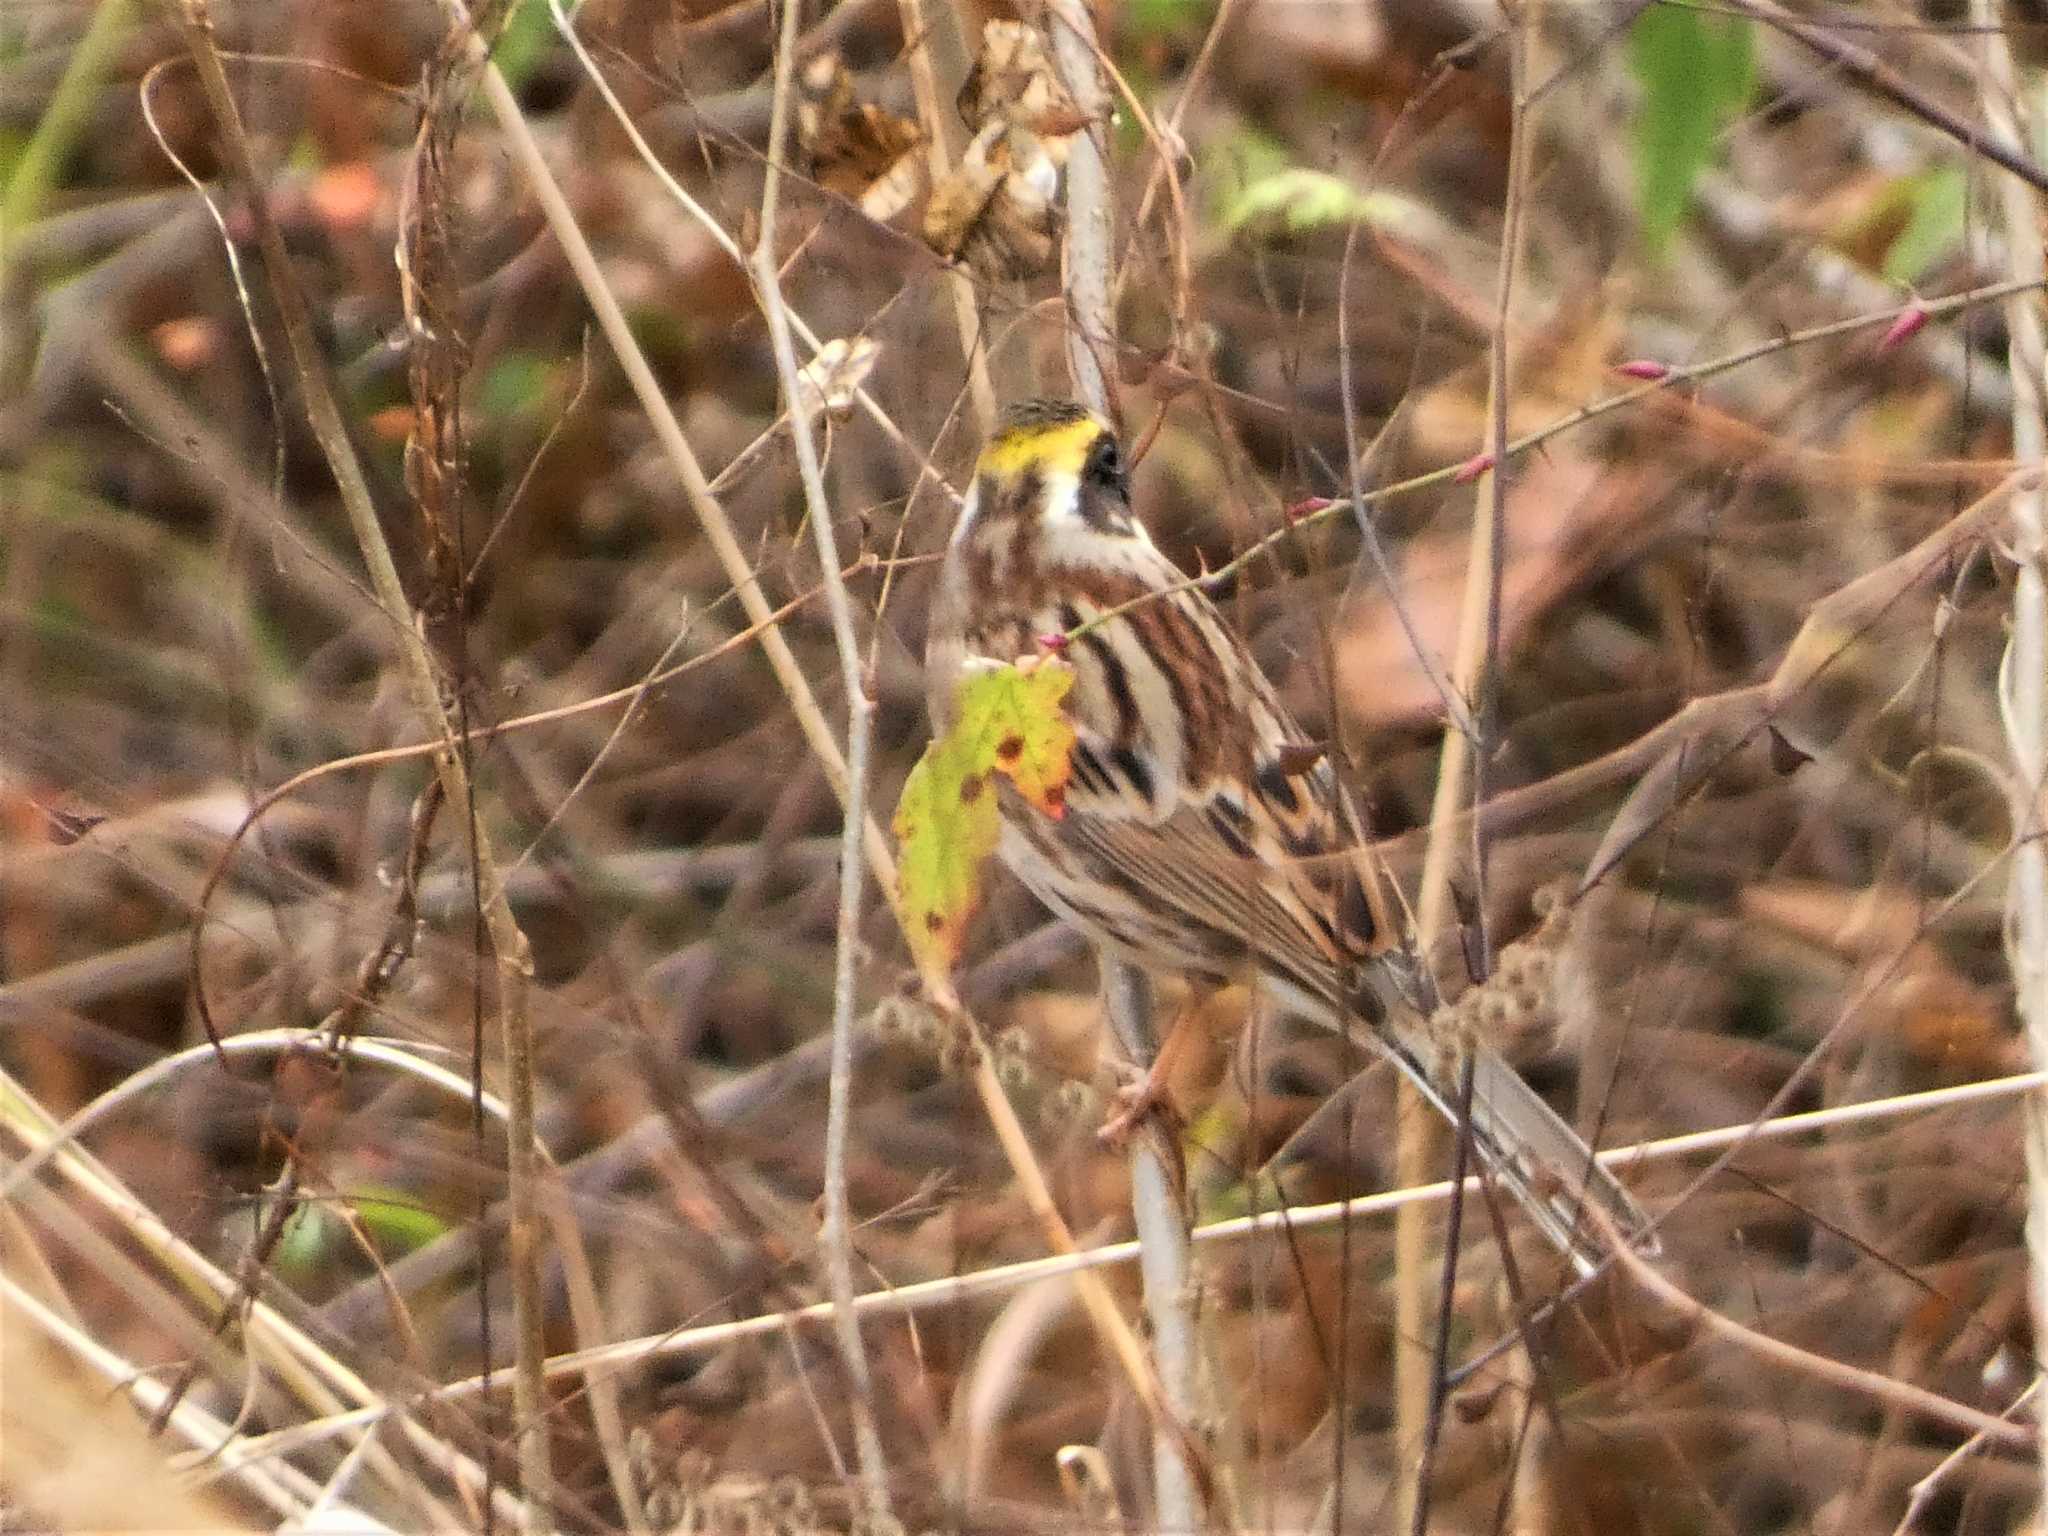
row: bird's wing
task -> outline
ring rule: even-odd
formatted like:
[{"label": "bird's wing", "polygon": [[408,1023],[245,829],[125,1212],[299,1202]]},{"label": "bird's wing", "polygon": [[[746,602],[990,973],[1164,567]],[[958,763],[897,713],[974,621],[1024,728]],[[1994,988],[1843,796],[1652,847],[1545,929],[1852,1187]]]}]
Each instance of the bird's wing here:
[{"label": "bird's wing", "polygon": [[[1061,838],[1128,882],[1212,929],[1237,937],[1315,995],[1336,995],[1343,972],[1399,942],[1399,927],[1328,760],[1282,708],[1262,672],[1205,597],[1185,589],[1147,599],[1085,634],[1067,653],[1078,675],[1069,704],[1078,732]],[[1178,571],[1148,547],[1159,568],[1130,573],[1153,592],[1179,581]],[[1104,601],[1079,607],[1083,618],[1116,606]]]}]

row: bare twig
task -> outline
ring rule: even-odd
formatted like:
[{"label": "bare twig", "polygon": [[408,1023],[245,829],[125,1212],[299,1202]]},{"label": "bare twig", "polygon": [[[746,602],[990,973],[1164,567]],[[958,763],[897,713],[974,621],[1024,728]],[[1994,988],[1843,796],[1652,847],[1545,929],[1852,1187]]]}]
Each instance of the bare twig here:
[{"label": "bare twig", "polygon": [[[484,62],[482,78],[483,96],[498,122],[615,355],[685,493],[689,505],[760,638],[762,648],[809,747],[844,805],[847,769],[835,735],[776,619],[757,577],[626,318],[515,97],[495,66]],[[864,819],[863,846],[880,885],[894,901],[893,860],[885,834],[871,816]],[[745,256],[732,245],[733,258],[744,268]]]},{"label": "bare twig", "polygon": [[[1775,29],[1813,51],[1841,73],[1955,141],[1970,152],[1993,162],[2039,192],[2048,192],[2048,171],[2023,151],[2019,141],[1969,123],[1921,91],[1877,55],[1818,23],[1789,12],[1769,0],[1726,0],[1732,9]],[[2001,36],[1996,26],[1985,28],[1986,38]]]},{"label": "bare twig", "polygon": [[836,1304],[834,1334],[847,1376],[863,1499],[871,1514],[888,1515],[887,1468],[875,1420],[871,1378],[853,1307],[852,1238],[846,1182],[846,1149],[850,1125],[860,923],[865,883],[861,846],[874,713],[849,596],[840,568],[836,531],[802,387],[774,252],[781,157],[786,143],[800,6],[785,0],[775,70],[775,85],[759,239],[752,263],[755,284],[767,319],[778,373],[790,417],[808,515],[825,575],[827,599],[848,709],[846,768],[833,991],[832,1040],[823,1172],[821,1241],[828,1292]]},{"label": "bare twig", "polygon": [[[175,1474],[132,1417],[110,1412],[104,1397],[71,1367],[80,1361],[111,1387],[127,1387],[139,1405],[153,1412],[169,1392],[20,1284],[12,1274],[0,1270],[0,1368],[5,1370],[9,1389],[0,1402],[0,1469],[15,1497],[70,1529],[137,1527],[207,1529],[226,1535],[255,1528],[238,1524],[232,1502],[194,1490]],[[316,1495],[310,1479],[288,1467],[252,1467],[238,1481],[240,1491],[296,1524]],[[228,1426],[188,1403],[173,1420],[180,1438],[197,1447],[218,1444],[229,1435]],[[388,1530],[362,1512],[335,1511],[369,1536]]]},{"label": "bare twig", "polygon": [[1876,1371],[1867,1370],[1808,1351],[1748,1328],[1713,1310],[1670,1282],[1624,1240],[1603,1211],[1589,1210],[1590,1218],[1601,1227],[1622,1268],[1642,1289],[1720,1338],[1744,1348],[1765,1361],[1787,1367],[1852,1392],[1932,1418],[2012,1449],[2032,1449],[2036,1438],[2031,1427],[2016,1424]]},{"label": "bare twig", "polygon": [[[1905,1510],[1892,1536],[1909,1536],[1949,1475],[1972,1456],[1982,1451],[1990,1438],[1980,1430],[1973,1434],[1950,1452],[1931,1470],[1911,1485]],[[2002,1417],[2011,1418],[2035,1398],[2041,1386],[2041,1378],[2037,1377],[2025,1386],[2004,1411]]]},{"label": "bare twig", "polygon": [[[941,187],[952,170],[944,108],[940,101],[923,0],[897,0],[915,101],[924,137],[927,168],[931,187]],[[972,278],[962,269],[948,271],[944,278],[967,371],[970,398],[979,435],[986,436],[995,425],[997,406],[982,335],[982,324]],[[929,0],[942,9],[951,0]]]},{"label": "bare twig", "polygon": [[[2011,633],[1999,678],[1999,703],[2017,778],[2012,811],[2015,848],[2009,893],[2008,959],[2030,1058],[2037,1068],[2048,1064],[2048,849],[2043,846],[2042,788],[2048,769],[2048,583],[2041,564],[2048,555],[2048,494],[2037,481],[2012,497],[2011,554],[2016,566]],[[2048,456],[2048,409],[2043,372],[2048,352],[2038,300],[2016,295],[2007,305],[2014,456],[2024,466],[2040,467]],[[1985,110],[1993,135],[1985,150],[2019,154],[2024,143],[2037,142],[2042,114],[2023,95],[2013,55],[1990,0],[1978,0],[1973,9],[1984,30]],[[2029,1212],[2026,1228],[2030,1296],[2037,1332],[2048,1325],[2048,1097],[2038,1093],[2027,1096],[2024,1120]],[[2039,281],[2045,265],[2035,200],[2009,179],[1998,188],[2013,278]],[[2037,1447],[2042,1476],[2048,1480],[2048,1435]]]},{"label": "bare twig", "polygon": [[[1572,430],[1625,409],[1663,391],[1693,383],[1815,342],[1894,325],[1903,317],[1943,318],[2044,287],[2043,282],[2007,281],[1962,291],[1932,300],[1919,300],[1789,333],[1696,364],[1662,369],[1657,380],[1594,401],[1509,441],[1498,464],[1486,464],[1484,455],[1392,482],[1370,493],[1373,503],[1470,480],[1477,465],[1496,469]],[[1353,513],[1349,498],[1306,503],[1279,527],[1252,542],[1231,559],[1184,581],[1102,610],[1071,633],[1076,637],[1171,593],[1193,589],[1222,589],[1276,546],[1329,519]],[[1978,471],[1985,477],[2005,474],[2010,466],[1990,463]]]},{"label": "bare twig", "polygon": [[[2048,1071],[2028,1073],[1731,1125],[1600,1151],[1595,1155],[1603,1166],[1622,1169],[1890,1120],[1909,1115],[1990,1103],[2048,1088]],[[1143,1257],[1139,1241],[1127,1241],[864,1293],[855,1304],[862,1314],[943,1309],[1043,1280],[1137,1262]],[[1391,1214],[1409,1206],[1448,1201],[1455,1187],[1448,1180],[1309,1206],[1267,1210],[1198,1227],[1192,1235],[1200,1245],[1234,1243],[1261,1236],[1297,1236],[1341,1230],[1344,1224]],[[742,1338],[766,1335],[831,1316],[831,1302],[820,1302],[793,1312],[766,1314],[610,1344],[600,1351],[559,1356],[547,1362],[550,1374],[564,1376],[661,1357],[694,1356]],[[226,1464],[273,1455],[371,1424],[396,1409],[386,1404],[245,1439],[225,1455]],[[491,1383],[473,1376],[445,1387],[443,1399],[458,1400],[482,1394]],[[1481,1177],[1467,1177],[1463,1192],[1468,1197],[1480,1193]]]},{"label": "bare twig", "polygon": [[[378,1422],[396,1413],[418,1451],[469,1487],[483,1488],[485,1475],[473,1460],[424,1432],[400,1405],[373,1391],[364,1380],[264,1300],[252,1300],[241,1317],[240,1341],[309,1409],[333,1417],[347,1401],[369,1415],[362,1423]],[[121,1231],[190,1291],[216,1305],[236,1293],[236,1281],[175,1232],[155,1212],[75,1141],[66,1141],[47,1160],[53,1174],[109,1218]],[[0,1122],[38,1159],[51,1142],[62,1140],[62,1128],[5,1072],[0,1070],[0,1102],[8,1107]],[[406,1476],[390,1452],[378,1447],[371,1455],[388,1485],[415,1498],[422,1494],[417,1478]],[[458,1074],[440,1074],[458,1095],[467,1096],[468,1086]],[[518,1509],[501,1488],[493,1496],[500,1508],[516,1517]],[[83,1224],[73,1240],[102,1239],[95,1226]],[[109,1261],[133,1265],[124,1251],[110,1254]],[[152,1408],[163,1400],[152,1394]],[[409,1069],[428,1065],[414,1060]]]},{"label": "bare twig", "polygon": [[[1505,540],[1510,312],[1525,231],[1521,215],[1532,137],[1530,40],[1541,12],[1532,4],[1512,22],[1510,145],[1488,373],[1489,439],[1473,519],[1451,686],[1466,701],[1475,729],[1469,736],[1447,731],[1443,741],[1417,908],[1418,946],[1425,957],[1448,919],[1459,807],[1469,797],[1476,810],[1485,800],[1484,766],[1491,749]],[[1426,1227],[1420,1210],[1403,1214],[1396,1227],[1396,1444],[1421,1446],[1414,1477],[1399,1478],[1395,1527],[1421,1533],[1427,1524],[1433,1457],[1444,1406],[1444,1376],[1425,1346]],[[1403,1183],[1420,1183],[1437,1157],[1442,1135],[1415,1088],[1404,1081],[1399,1094],[1398,1177]],[[1492,963],[1485,934],[1485,824],[1474,814],[1472,843],[1482,976]],[[1447,1271],[1457,1262],[1454,1248],[1443,1256]],[[1439,1332],[1451,1324],[1447,1314],[1436,1321]]]},{"label": "bare twig", "polygon": [[[263,189],[213,35],[206,0],[184,0],[178,18],[219,133],[225,162],[243,190],[313,432],[336,482],[383,615],[398,638],[413,706],[432,735],[452,743],[456,731],[443,704],[439,672],[418,629],[326,369],[303,290]],[[542,1523],[551,1478],[541,1365],[541,1311],[530,1023],[522,1008],[531,967],[528,945],[509,907],[489,844],[479,835],[472,844],[485,920],[499,973],[499,1005],[511,1098],[506,1150],[511,1208],[509,1253],[514,1299],[516,1342],[515,1383],[525,1522],[536,1530]],[[450,748],[434,760],[450,805],[474,806],[473,790],[460,752]]]},{"label": "bare twig", "polygon": [[[565,0],[547,0],[555,24],[614,119],[647,169],[737,267],[745,270],[748,259],[733,236],[689,192],[659,159],[594,61],[563,7]],[[855,390],[855,401],[886,437],[919,465],[919,486],[930,480],[957,503],[958,497],[865,387]],[[815,354],[824,344],[808,327],[801,314],[791,314],[792,327]],[[579,231],[573,245],[557,226],[557,237],[563,240],[580,282],[589,283],[574,254],[576,245],[583,244]],[[662,448],[673,456],[674,450],[657,422],[657,435],[663,438]],[[564,204],[560,218],[574,224]],[[833,11],[834,18],[847,14],[853,7]],[[551,225],[557,222],[557,214],[549,209]]]},{"label": "bare twig", "polygon": [[[1190,1429],[1196,1421],[1196,1336],[1187,1217],[1164,1131],[1154,1124],[1130,1143],[1133,1214],[1143,1251],[1144,1296],[1163,1398],[1163,1414],[1154,1423],[1154,1522],[1164,1532],[1194,1532],[1204,1525],[1209,1477]],[[1048,18],[1053,63],[1086,126],[1073,137],[1066,172],[1067,196],[1063,288],[1067,308],[1066,351],[1071,383],[1082,402],[1114,420],[1112,393],[1115,324],[1110,273],[1114,219],[1105,150],[1107,103],[1092,15],[1083,5],[1053,5]],[[1131,962],[1105,954],[1099,957],[1107,1018],[1120,1050],[1142,1068],[1155,1056],[1150,979]]]},{"label": "bare twig", "polygon": [[[483,96],[506,133],[509,144],[639,400],[707,538],[755,627],[774,673],[812,751],[842,802],[846,802],[847,768],[834,735],[761,590],[760,585],[604,275],[507,84],[494,66],[484,65]],[[1080,1290],[1092,1322],[1152,1413],[1160,1399],[1144,1353],[1106,1290],[1084,1284]],[[1043,1174],[986,1061],[976,1075],[976,1088],[1025,1187],[1045,1187]],[[878,883],[899,916],[895,864],[887,838],[872,816],[863,816],[863,846]],[[1064,1224],[1046,1229],[1057,1247]]]}]

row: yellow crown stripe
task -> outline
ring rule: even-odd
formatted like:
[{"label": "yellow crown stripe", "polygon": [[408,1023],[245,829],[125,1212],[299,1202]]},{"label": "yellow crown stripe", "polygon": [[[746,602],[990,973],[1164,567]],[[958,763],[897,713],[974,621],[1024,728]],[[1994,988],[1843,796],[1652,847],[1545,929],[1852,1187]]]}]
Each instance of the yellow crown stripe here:
[{"label": "yellow crown stripe", "polygon": [[1050,426],[1016,428],[996,438],[984,450],[978,467],[979,472],[1006,479],[1014,478],[1035,467],[1043,472],[1078,475],[1094,442],[1105,428],[1091,417]]}]

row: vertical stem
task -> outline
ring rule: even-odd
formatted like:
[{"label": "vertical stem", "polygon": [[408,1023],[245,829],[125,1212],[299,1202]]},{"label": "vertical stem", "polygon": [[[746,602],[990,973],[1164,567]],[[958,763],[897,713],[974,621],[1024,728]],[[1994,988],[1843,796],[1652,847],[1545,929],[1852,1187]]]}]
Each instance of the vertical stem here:
[{"label": "vertical stem", "polygon": [[[213,34],[206,0],[184,0],[173,10],[219,133],[225,164],[245,194],[269,285],[287,341],[310,428],[333,475],[379,606],[397,638],[414,707],[428,732],[449,745],[433,762],[449,804],[469,808],[475,826],[474,789],[456,727],[442,701],[442,679],[414,620],[315,334],[310,306],[266,197]],[[508,1252],[513,1293],[516,1359],[514,1373],[515,1437],[522,1484],[522,1524],[532,1532],[550,1525],[552,1476],[547,1427],[539,1253],[535,1095],[531,1027],[525,1006],[531,964],[529,947],[512,911],[490,843],[478,828],[472,842],[480,905],[497,963],[506,1072]]]},{"label": "vertical stem", "polygon": [[[1165,1412],[1154,1424],[1155,1527],[1163,1532],[1188,1533],[1203,1528],[1201,1484],[1191,1458],[1189,1428],[1195,1421],[1195,1338],[1188,1224],[1176,1178],[1159,1133],[1149,1129],[1130,1143],[1134,1226],[1141,1245],[1143,1291]],[[1068,313],[1067,358],[1074,391],[1088,407],[1112,419],[1110,358],[1114,329],[1110,276],[1113,222],[1107,163],[1102,144],[1108,109],[1091,15],[1082,5],[1055,3],[1048,18],[1054,65],[1088,126],[1073,139],[1066,170],[1067,195],[1063,287]],[[1151,988],[1142,970],[1104,954],[1100,960],[1107,1017],[1120,1049],[1142,1067],[1154,1056]]]},{"label": "vertical stem", "polygon": [[751,261],[790,418],[800,477],[823,570],[827,601],[848,707],[847,743],[822,1202],[821,1238],[828,1291],[834,1306],[833,1333],[851,1388],[850,1410],[864,1503],[871,1514],[889,1513],[886,1466],[873,1411],[871,1380],[855,1310],[846,1168],[856,1004],[856,965],[865,877],[862,845],[874,706],[867,687],[855,624],[809,414],[804,402],[788,311],[779,286],[775,240],[781,158],[786,141],[799,9],[798,0],[782,0],[782,27],[777,53],[760,236]]},{"label": "vertical stem", "polygon": [[1054,64],[1087,126],[1072,140],[1066,169],[1067,219],[1063,288],[1068,314],[1066,338],[1069,369],[1077,395],[1094,410],[1110,415],[1110,383],[1114,319],[1110,294],[1112,207],[1104,144],[1109,99],[1098,67],[1092,18],[1082,5],[1069,2],[1050,7],[1049,24]]},{"label": "vertical stem", "polygon": [[[1199,1529],[1201,1498],[1193,1471],[1185,1457],[1185,1429],[1192,1421],[1197,1388],[1196,1345],[1188,1222],[1167,1150],[1158,1145],[1163,1132],[1149,1125],[1131,1143],[1133,1229],[1140,1246],[1140,1270],[1156,1371],[1168,1415],[1153,1423],[1155,1523],[1160,1531],[1182,1533]],[[1143,1066],[1157,1051],[1152,1024],[1153,998],[1148,978],[1141,969],[1105,955],[1099,958],[1107,1017],[1121,1053]]]},{"label": "vertical stem", "polygon": [[[2042,789],[2048,762],[2048,587],[2044,587],[2044,490],[2037,484],[2017,492],[2012,503],[2011,548],[2017,567],[2011,636],[2000,678],[2004,719],[2017,774],[2020,802],[2015,809],[2015,847],[2010,891],[2009,959],[2031,1062],[2037,1069],[2048,1065],[2048,848],[2043,844]],[[2039,466],[2048,452],[2048,425],[2044,425],[2044,335],[2038,296],[2028,294],[2007,301],[2014,457],[2022,469]],[[2037,131],[2041,116],[2022,99],[2015,63],[1993,0],[1976,0],[1973,10],[1986,50],[1986,116],[1994,140],[2013,151],[2028,152],[2028,129]],[[2025,1147],[2029,1192],[2027,1236],[2031,1302],[2038,1337],[2048,1330],[2048,1095],[2038,1089],[2026,1095]],[[2033,195],[2016,178],[1999,177],[1999,188],[2011,273],[2016,280],[2041,281],[2044,261]],[[2048,1486],[2048,1435],[2040,1440],[2042,1485]]]},{"label": "vertical stem", "polygon": [[[1503,558],[1509,314],[1523,227],[1521,207],[1531,145],[1530,48],[1536,5],[1510,22],[1512,112],[1510,148],[1489,371],[1489,468],[1480,480],[1475,505],[1452,686],[1470,702],[1474,728],[1469,738],[1445,731],[1418,904],[1418,944],[1425,956],[1446,922],[1457,820],[1469,792],[1483,794],[1483,764],[1490,748],[1492,672],[1497,659]],[[1426,1480],[1437,1375],[1436,1356],[1426,1343],[1429,1300],[1426,1214],[1417,1206],[1402,1209],[1396,1225],[1396,1444],[1420,1447],[1414,1475],[1399,1478],[1395,1529],[1418,1530],[1426,1514]],[[1438,1166],[1442,1132],[1415,1089],[1404,1080],[1399,1084],[1397,1178],[1405,1186],[1429,1181]],[[1475,877],[1484,876],[1483,816],[1474,815]]]},{"label": "vertical stem", "polygon": [[[926,159],[931,186],[938,187],[951,171],[944,116],[921,0],[898,0],[916,106],[926,138]],[[969,382],[969,391],[979,433],[983,438],[994,428],[996,404],[984,347],[980,344],[981,324],[973,281],[964,271],[949,271],[945,279],[953,308]],[[934,5],[947,5],[951,0],[931,0]]]}]

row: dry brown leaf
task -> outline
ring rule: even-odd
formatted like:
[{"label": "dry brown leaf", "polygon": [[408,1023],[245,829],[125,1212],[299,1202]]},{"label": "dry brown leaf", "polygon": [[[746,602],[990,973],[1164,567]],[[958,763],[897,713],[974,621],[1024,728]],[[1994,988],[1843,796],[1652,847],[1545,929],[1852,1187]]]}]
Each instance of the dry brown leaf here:
[{"label": "dry brown leaf", "polygon": [[1037,31],[1019,22],[991,21],[985,26],[982,48],[957,101],[963,117],[975,131],[958,167],[934,186],[923,222],[923,237],[934,250],[991,280],[1024,278],[1050,269],[1056,253],[1058,196],[1071,136],[1087,123],[1053,74]]},{"label": "dry brown leaf", "polygon": [[857,101],[852,77],[837,54],[828,52],[812,60],[803,70],[798,106],[798,134],[810,175],[823,188],[855,200],[870,218],[886,223],[914,199],[922,180],[920,149],[924,136],[914,122],[875,103]]}]

